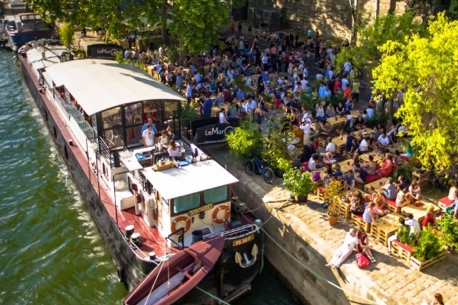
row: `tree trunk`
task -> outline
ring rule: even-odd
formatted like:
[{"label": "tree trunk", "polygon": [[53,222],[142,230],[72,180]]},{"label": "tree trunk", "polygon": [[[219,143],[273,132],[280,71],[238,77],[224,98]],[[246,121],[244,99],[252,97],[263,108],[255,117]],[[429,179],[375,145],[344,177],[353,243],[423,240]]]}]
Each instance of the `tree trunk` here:
[{"label": "tree trunk", "polygon": [[168,42],[167,25],[167,2],[165,1],[164,0],[161,6],[161,37],[163,42],[166,43]]}]

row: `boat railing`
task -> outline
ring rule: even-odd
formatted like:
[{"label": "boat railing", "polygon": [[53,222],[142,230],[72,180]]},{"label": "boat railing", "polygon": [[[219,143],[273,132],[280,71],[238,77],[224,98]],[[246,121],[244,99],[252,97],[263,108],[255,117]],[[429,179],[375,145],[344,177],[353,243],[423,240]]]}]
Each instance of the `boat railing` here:
[{"label": "boat railing", "polygon": [[109,146],[107,144],[102,137],[98,137],[99,141],[99,152],[105,159],[109,160],[109,161],[111,165],[111,150]]},{"label": "boat railing", "polygon": [[[179,249],[184,249],[184,237],[183,239],[184,233],[184,227],[183,227],[181,228],[180,228],[168,235],[165,239],[166,241],[169,240],[176,246],[181,248]],[[171,236],[178,234],[176,233],[180,233],[178,238],[178,242],[177,242],[170,238],[173,237]],[[181,245],[179,244],[180,242],[181,244]]]}]

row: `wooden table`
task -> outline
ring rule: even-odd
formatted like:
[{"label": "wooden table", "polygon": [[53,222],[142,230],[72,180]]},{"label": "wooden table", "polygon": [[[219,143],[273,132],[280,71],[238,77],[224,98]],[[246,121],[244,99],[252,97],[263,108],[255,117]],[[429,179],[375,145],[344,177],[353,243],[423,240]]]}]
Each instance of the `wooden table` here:
[{"label": "wooden table", "polygon": [[406,214],[411,213],[414,217],[420,223],[425,217],[427,208],[430,204],[434,206],[433,214],[438,215],[440,212],[440,208],[437,206],[433,204],[429,203],[424,203],[420,206],[418,206],[414,204],[410,204],[402,208],[401,211]]},{"label": "wooden table", "polygon": [[349,160],[351,159],[343,161],[339,163],[336,164],[339,164],[342,174],[344,174],[350,170],[352,169],[353,164],[353,160]]},{"label": "wooden table", "polygon": [[370,183],[365,184],[364,187],[364,189],[367,193],[369,189],[372,185],[374,187],[376,191],[380,191],[380,190],[384,184],[385,186],[386,180],[386,178],[383,178],[376,180]]},{"label": "wooden table", "polygon": [[378,163],[379,161],[383,161],[383,154],[377,154],[377,152],[375,151],[370,151],[372,152],[367,152],[359,156],[359,159],[362,161],[368,162],[369,160],[369,156],[373,156],[375,162]]},{"label": "wooden table", "polygon": [[346,143],[347,137],[348,136],[338,136],[340,137],[336,137],[332,138],[332,142],[335,144],[336,148],[336,152],[340,153],[340,155],[343,151]]}]

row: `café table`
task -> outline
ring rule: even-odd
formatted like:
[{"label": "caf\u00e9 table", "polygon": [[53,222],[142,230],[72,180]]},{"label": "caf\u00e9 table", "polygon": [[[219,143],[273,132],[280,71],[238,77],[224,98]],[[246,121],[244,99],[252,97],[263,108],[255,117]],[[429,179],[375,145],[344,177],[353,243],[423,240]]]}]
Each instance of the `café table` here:
[{"label": "caf\u00e9 table", "polygon": [[434,206],[433,214],[438,215],[440,212],[440,207],[430,203],[426,203],[419,201],[415,202],[406,206],[401,209],[402,213],[408,214],[411,213],[416,220],[421,223],[425,217],[427,208],[430,204]]},{"label": "caf\u00e9 table", "polygon": [[348,160],[343,161],[336,164],[339,164],[342,174],[344,174],[348,171],[352,169],[353,165],[353,160],[348,159]]},{"label": "caf\u00e9 table", "polygon": [[364,188],[365,192],[368,192],[369,188],[373,186],[375,190],[376,191],[380,191],[381,187],[386,184],[386,178],[382,178],[371,182],[364,185]]},{"label": "caf\u00e9 table", "polygon": [[388,239],[391,235],[395,234],[399,227],[400,227],[399,218],[402,215],[396,214],[389,214],[384,216],[377,219],[376,221],[372,222],[371,230],[370,235],[373,237],[379,242],[387,246]]}]

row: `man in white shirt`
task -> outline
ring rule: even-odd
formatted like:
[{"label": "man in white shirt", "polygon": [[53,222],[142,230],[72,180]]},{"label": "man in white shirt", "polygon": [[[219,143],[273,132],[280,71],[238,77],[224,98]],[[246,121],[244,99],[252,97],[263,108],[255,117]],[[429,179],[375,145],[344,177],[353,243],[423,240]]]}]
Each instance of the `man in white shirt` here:
[{"label": "man in white shirt", "polygon": [[311,121],[308,119],[307,119],[303,121],[300,127],[300,129],[304,132],[303,139],[303,145],[308,145],[310,142],[311,125]]},{"label": "man in white shirt", "polygon": [[351,66],[352,68],[350,61],[349,63],[348,61],[344,63],[344,67],[342,68],[344,68],[344,72],[345,72],[349,73],[351,70]]},{"label": "man in white shirt", "polygon": [[366,110],[367,113],[367,117],[370,118],[374,117],[375,112],[373,108],[372,107],[368,107]]},{"label": "man in white shirt", "polygon": [[317,166],[316,167],[316,162],[319,158],[318,155],[314,154],[316,155],[314,155],[309,159],[308,163],[308,167],[309,171],[313,172],[314,171],[316,170]]},{"label": "man in white shirt", "polygon": [[226,109],[225,108],[221,108],[219,115],[219,124],[228,124],[226,113]]},{"label": "man in white shirt", "polygon": [[405,225],[411,226],[410,227],[410,234],[414,234],[417,238],[419,236],[421,232],[421,228],[419,222],[415,219],[413,218],[413,214],[409,213],[407,216],[407,220],[405,220]]},{"label": "man in white shirt", "polygon": [[342,77],[341,84],[341,90],[344,91],[345,91],[345,90],[350,84],[346,77],[344,77],[343,79]]},{"label": "man in white shirt", "polygon": [[327,138],[328,143],[325,149],[326,152],[330,152],[334,154],[336,151],[336,145],[332,142],[332,138],[330,137]]},{"label": "man in white shirt", "polygon": [[391,142],[389,137],[387,136],[385,132],[382,132],[382,133],[377,140],[378,145],[384,147],[389,146]]},{"label": "man in white shirt", "polygon": [[147,125],[147,129],[143,131],[142,136],[143,145],[146,147],[149,147],[154,145],[155,134],[152,130],[152,125]]},{"label": "man in white shirt", "polygon": [[367,141],[366,138],[363,138],[360,143],[359,146],[359,151],[360,153],[365,152],[367,152],[369,146]]}]

